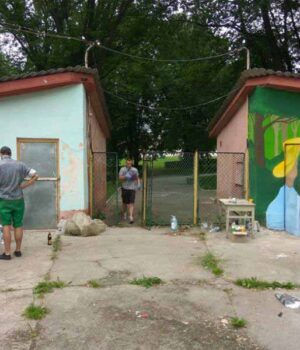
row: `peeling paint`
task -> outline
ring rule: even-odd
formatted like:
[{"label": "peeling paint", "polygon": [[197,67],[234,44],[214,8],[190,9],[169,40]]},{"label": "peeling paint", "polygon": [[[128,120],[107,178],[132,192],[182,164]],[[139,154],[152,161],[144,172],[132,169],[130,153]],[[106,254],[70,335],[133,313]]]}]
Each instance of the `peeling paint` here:
[{"label": "peeling paint", "polygon": [[63,179],[61,190],[62,194],[69,193],[75,193],[80,185],[79,181],[78,172],[82,164],[82,159],[78,155],[73,152],[71,147],[67,144],[63,144],[62,151],[62,159],[64,159],[64,164],[63,162],[61,171]]}]

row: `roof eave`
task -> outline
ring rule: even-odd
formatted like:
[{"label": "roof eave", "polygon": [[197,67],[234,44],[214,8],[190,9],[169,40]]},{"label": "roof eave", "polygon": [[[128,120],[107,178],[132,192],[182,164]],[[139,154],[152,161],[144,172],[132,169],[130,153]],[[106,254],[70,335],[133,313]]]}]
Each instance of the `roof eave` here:
[{"label": "roof eave", "polygon": [[209,138],[216,138],[225,126],[227,125],[248,96],[256,86],[262,86],[291,91],[300,91],[300,79],[295,79],[295,77],[278,76],[270,75],[266,76],[252,78],[248,78],[245,82],[232,96],[228,102],[227,100],[227,106],[223,112],[219,116],[217,112],[215,120],[214,119],[209,127]]},{"label": "roof eave", "polygon": [[[45,71],[34,74],[34,73],[26,75],[0,79],[0,97],[4,97],[30,93],[66,86],[77,84],[83,84],[90,97],[98,121],[106,137],[109,138],[110,136],[111,123],[98,75],[96,70],[81,68],[69,68],[49,71]],[[103,119],[102,115],[104,116],[104,121]]]}]

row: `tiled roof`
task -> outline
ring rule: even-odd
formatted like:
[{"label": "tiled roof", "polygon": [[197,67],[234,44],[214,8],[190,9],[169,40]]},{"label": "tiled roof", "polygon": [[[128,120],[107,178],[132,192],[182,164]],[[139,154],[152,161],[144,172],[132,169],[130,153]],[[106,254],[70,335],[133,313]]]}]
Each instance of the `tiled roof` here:
[{"label": "tiled roof", "polygon": [[241,74],[240,78],[224,101],[222,105],[213,118],[208,126],[208,130],[210,131],[225,111],[231,101],[237,93],[243,86],[248,79],[263,77],[271,76],[284,77],[289,78],[300,79],[300,73],[283,72],[279,71],[274,71],[269,69],[257,68],[253,68],[255,69],[246,70]]},{"label": "tiled roof", "polygon": [[43,76],[56,74],[70,72],[89,74],[91,74],[95,76],[96,80],[99,80],[98,76],[98,72],[96,69],[81,67],[83,66],[74,66],[76,67],[71,67],[52,69],[43,71],[27,73],[16,75],[0,77],[0,83],[3,82],[19,80],[29,78],[31,78]]}]

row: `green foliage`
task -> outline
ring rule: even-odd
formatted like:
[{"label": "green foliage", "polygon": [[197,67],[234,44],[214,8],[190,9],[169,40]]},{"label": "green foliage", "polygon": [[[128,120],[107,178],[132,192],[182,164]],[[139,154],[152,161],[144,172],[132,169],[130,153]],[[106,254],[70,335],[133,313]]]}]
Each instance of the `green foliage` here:
[{"label": "green foliage", "polygon": [[135,279],[130,282],[130,284],[135,285],[142,286],[146,288],[149,288],[156,285],[162,284],[163,282],[160,278],[156,277],[146,277],[144,276],[143,278]]},{"label": "green foliage", "polygon": [[[81,1],[77,0],[63,1],[34,1],[2,0],[0,4],[1,21],[43,32],[52,32],[92,40],[100,39],[102,45],[128,54],[160,59],[187,58],[215,55],[246,45],[251,51],[252,66],[285,70],[295,68],[299,51],[298,31],[293,24],[299,21],[299,6],[295,0],[285,1],[283,6],[276,6],[276,0],[231,2],[226,0],[206,1],[141,1],[123,0]],[[202,150],[213,150],[216,142],[208,138],[207,127],[212,117],[223,102],[221,99],[201,107],[182,110],[167,110],[192,105],[198,105],[228,93],[237,78],[245,67],[244,51],[231,56],[205,61],[171,64],[132,59],[94,47],[89,53],[89,66],[98,69],[104,89],[122,97],[121,99],[106,93],[106,98],[113,126],[109,150],[119,151],[121,155],[128,154],[137,161],[142,150],[176,150],[193,151],[196,147]],[[14,40],[6,39],[2,46],[9,54],[0,65],[0,74],[12,74],[12,69],[30,71],[78,65],[83,65],[86,44],[78,41],[31,35],[9,28],[2,30],[14,36]],[[268,25],[268,18],[272,26]]]},{"label": "green foliage", "polygon": [[237,317],[232,317],[231,320],[231,325],[236,328],[242,328],[246,327],[247,323],[247,321],[246,320],[241,318],[241,319]]},{"label": "green foliage", "polygon": [[101,283],[97,280],[93,279],[93,280],[88,281],[88,286],[92,288],[100,288],[102,287]]},{"label": "green foliage", "polygon": [[39,282],[35,287],[34,286],[33,293],[41,297],[42,296],[47,293],[49,293],[53,292],[53,290],[57,288],[60,289],[65,287],[67,285],[62,281],[58,280],[56,281],[43,281]]},{"label": "green foliage", "polygon": [[52,248],[54,253],[56,253],[62,249],[62,247],[61,236],[59,235],[57,235],[54,240],[52,244]]},{"label": "green foliage", "polygon": [[292,282],[286,282],[282,283],[277,281],[267,282],[269,281],[259,280],[254,277],[250,277],[252,278],[238,279],[235,282],[235,284],[244,288],[251,289],[261,289],[259,290],[268,289],[276,289],[280,288],[287,289],[293,289],[297,288],[297,285]]},{"label": "green foliage", "polygon": [[201,263],[203,267],[209,270],[216,276],[220,276],[224,273],[223,269],[219,267],[220,260],[212,253],[211,252],[207,252],[201,259]]},{"label": "green foliage", "polygon": [[49,312],[50,311],[46,308],[41,306],[37,306],[32,303],[24,310],[23,315],[25,317],[28,319],[35,320],[40,320],[44,318]]}]

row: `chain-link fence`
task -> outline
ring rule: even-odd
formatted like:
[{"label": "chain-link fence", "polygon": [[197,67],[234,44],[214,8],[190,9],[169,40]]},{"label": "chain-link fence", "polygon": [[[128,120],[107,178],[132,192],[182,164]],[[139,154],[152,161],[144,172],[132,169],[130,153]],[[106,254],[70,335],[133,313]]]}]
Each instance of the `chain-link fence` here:
[{"label": "chain-link fence", "polygon": [[171,215],[176,215],[180,224],[191,224],[193,221],[193,153],[179,153],[168,153],[160,155],[153,154],[146,157],[148,171],[147,182],[147,212],[148,224],[153,225],[169,225]]},{"label": "chain-link fence", "polygon": [[205,223],[217,225],[221,225],[224,220],[221,215],[218,199],[223,198],[244,198],[244,153],[206,153],[202,152],[199,155],[199,218],[201,223]]},{"label": "chain-link fence", "polygon": [[91,208],[92,206],[92,214],[93,218],[98,218],[105,221],[109,225],[114,225],[118,223],[120,218],[119,209],[120,205],[119,201],[118,180],[118,158],[117,153],[109,152],[93,152],[90,167],[91,174],[90,178],[92,182],[90,198],[92,198]]},{"label": "chain-link fence", "polygon": [[226,153],[204,152],[199,153],[199,157],[195,157],[195,153],[185,153],[179,152],[171,154],[167,153],[160,155],[155,154],[147,155],[144,159],[144,172],[147,171],[147,177],[144,176],[144,193],[143,198],[144,206],[143,211],[145,219],[144,221],[148,226],[169,224],[171,215],[175,215],[177,217],[179,224],[189,225],[201,222],[214,225],[221,224],[222,219],[218,203],[218,199],[223,198],[243,198],[244,194],[244,153]]}]

